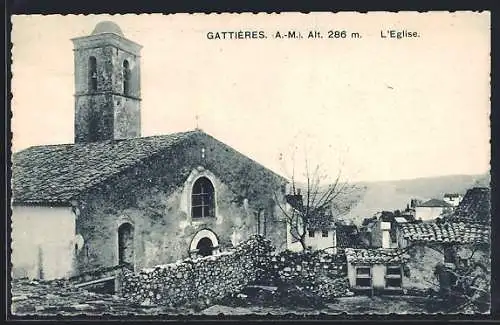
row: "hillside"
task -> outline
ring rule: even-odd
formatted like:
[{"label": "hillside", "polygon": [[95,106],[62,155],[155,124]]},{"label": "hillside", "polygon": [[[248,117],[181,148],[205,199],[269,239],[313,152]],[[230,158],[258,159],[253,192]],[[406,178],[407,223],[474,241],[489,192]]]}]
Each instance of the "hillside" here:
[{"label": "hillside", "polygon": [[457,175],[427,178],[422,178],[407,180],[386,181],[378,182],[363,182],[355,184],[360,188],[359,193],[360,200],[344,218],[352,220],[355,224],[360,224],[364,217],[368,217],[379,211],[388,210],[405,209],[411,198],[426,200],[433,198],[441,198],[446,193],[456,193],[465,194],[466,190],[474,186],[489,187],[490,177],[489,173],[480,175]]}]

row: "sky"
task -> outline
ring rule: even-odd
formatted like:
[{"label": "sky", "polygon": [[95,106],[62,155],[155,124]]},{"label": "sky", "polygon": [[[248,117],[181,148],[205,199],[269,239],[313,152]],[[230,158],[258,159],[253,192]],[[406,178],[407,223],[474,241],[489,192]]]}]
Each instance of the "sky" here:
[{"label": "sky", "polygon": [[[291,157],[295,157],[296,170],[303,170],[306,155],[310,166],[318,164],[331,175],[336,176],[339,170],[348,181],[395,180],[458,174],[477,174],[489,171],[490,151],[490,15],[486,12],[381,13],[355,13],[209,14],[141,15],[46,15],[12,16],[12,51],[12,113],[13,151],[17,152],[30,146],[73,142],[74,94],[74,65],[71,38],[89,35],[99,21],[110,20],[118,24],[127,38],[141,44],[142,136],[158,135],[194,129],[197,125],[206,132],[276,172],[287,175],[290,171]],[[268,38],[257,40],[209,40],[207,32],[264,30]],[[320,30],[324,39],[274,39],[275,31],[299,30],[305,36],[309,30]],[[381,38],[380,33],[393,29],[419,32],[419,38]],[[327,30],[346,30],[348,35],[357,31],[363,38],[327,39]]]}]

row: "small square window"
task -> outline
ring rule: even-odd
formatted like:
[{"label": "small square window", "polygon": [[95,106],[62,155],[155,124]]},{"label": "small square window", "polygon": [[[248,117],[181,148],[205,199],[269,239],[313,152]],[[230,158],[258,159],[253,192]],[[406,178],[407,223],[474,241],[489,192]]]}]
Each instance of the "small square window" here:
[{"label": "small square window", "polygon": [[309,233],[309,237],[314,237],[315,233],[314,230],[309,230],[308,235]]},{"label": "small square window", "polygon": [[356,278],[356,286],[361,287],[371,287],[371,278]]},{"label": "small square window", "polygon": [[322,237],[328,237],[328,230],[323,230],[322,233]]},{"label": "small square window", "polygon": [[369,276],[371,275],[370,268],[366,267],[358,267],[360,268],[356,268],[356,274],[358,275]]},{"label": "small square window", "polygon": [[401,267],[399,266],[387,266],[386,273],[386,275],[401,275]]},{"label": "small square window", "polygon": [[402,279],[400,278],[387,278],[386,281],[386,287],[395,288],[401,288],[402,284]]}]

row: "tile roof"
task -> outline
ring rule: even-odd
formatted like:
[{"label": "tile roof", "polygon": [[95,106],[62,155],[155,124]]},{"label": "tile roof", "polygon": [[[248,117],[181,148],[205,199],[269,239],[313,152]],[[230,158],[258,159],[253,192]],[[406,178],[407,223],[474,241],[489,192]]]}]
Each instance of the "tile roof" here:
[{"label": "tile roof", "polygon": [[409,255],[401,249],[386,249],[382,248],[372,249],[362,249],[346,248],[345,251],[347,262],[351,264],[375,264],[398,263],[403,263],[409,260]]},{"label": "tile roof", "polygon": [[442,200],[436,199],[432,199],[425,202],[418,204],[417,207],[452,207],[452,205]]},{"label": "tile roof", "polygon": [[239,187],[243,186],[252,193],[262,189],[259,184],[249,189],[246,184],[241,185],[234,179],[241,178],[241,170],[248,172],[248,176],[251,180],[250,184],[261,182],[268,184],[271,179],[277,178],[284,182],[284,178],[204,132],[199,130],[163,135],[120,140],[113,140],[88,143],[49,145],[31,147],[14,154],[12,158],[12,196],[14,203],[37,204],[66,204],[85,191],[108,180],[119,173],[124,172],[144,162],[158,154],[167,156],[176,154],[169,151],[188,146],[201,141],[210,146],[215,144],[224,154],[223,163],[217,162],[210,167],[225,181],[232,184],[237,192],[242,191]]},{"label": "tile roof", "polygon": [[452,243],[466,244],[479,243],[489,243],[490,231],[488,226],[476,224],[464,223],[454,223],[448,222],[440,224],[433,222],[431,223],[411,223],[401,224],[399,228],[403,237],[404,238],[410,241],[417,242]]},{"label": "tile roof", "polygon": [[491,196],[489,188],[480,187],[476,187],[468,190],[453,214],[445,219],[454,222],[468,222],[477,223],[490,224],[491,220],[490,202]]},{"label": "tile roof", "polygon": [[310,218],[309,219],[307,223],[307,228],[311,230],[321,230],[325,229],[326,230],[333,229],[335,228],[335,224],[332,216],[327,214],[321,214]]},{"label": "tile roof", "polygon": [[160,136],[156,136],[113,141],[106,141],[89,143],[50,145],[31,147],[13,155],[12,162],[12,195],[15,202],[33,203],[50,202],[66,202],[81,192],[134,165],[158,152],[174,145],[196,132],[193,131]]}]

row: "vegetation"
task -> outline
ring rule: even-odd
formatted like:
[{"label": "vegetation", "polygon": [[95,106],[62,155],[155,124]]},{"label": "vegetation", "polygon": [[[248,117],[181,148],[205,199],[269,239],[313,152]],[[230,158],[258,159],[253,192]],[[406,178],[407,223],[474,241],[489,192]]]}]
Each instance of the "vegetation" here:
[{"label": "vegetation", "polygon": [[431,293],[431,297],[436,298],[442,301],[439,311],[449,313],[485,313],[489,311],[491,298],[490,293],[491,271],[489,264],[480,261],[474,257],[475,250],[469,257],[452,266],[441,264],[436,265],[434,274],[439,279],[440,283],[439,288]]},{"label": "vegetation", "polygon": [[341,167],[332,182],[331,172],[329,172],[318,163],[311,163],[306,150],[304,155],[303,170],[297,174],[296,162],[296,152],[297,146],[290,156],[291,170],[287,170],[285,157],[281,156],[282,163],[287,177],[289,181],[289,190],[287,194],[287,200],[292,208],[288,208],[285,203],[278,199],[278,194],[275,192],[275,201],[282,212],[294,240],[300,242],[303,249],[307,249],[306,242],[307,231],[311,228],[312,223],[326,225],[333,224],[337,218],[347,213],[356,202],[352,199],[357,187],[343,178]]}]

